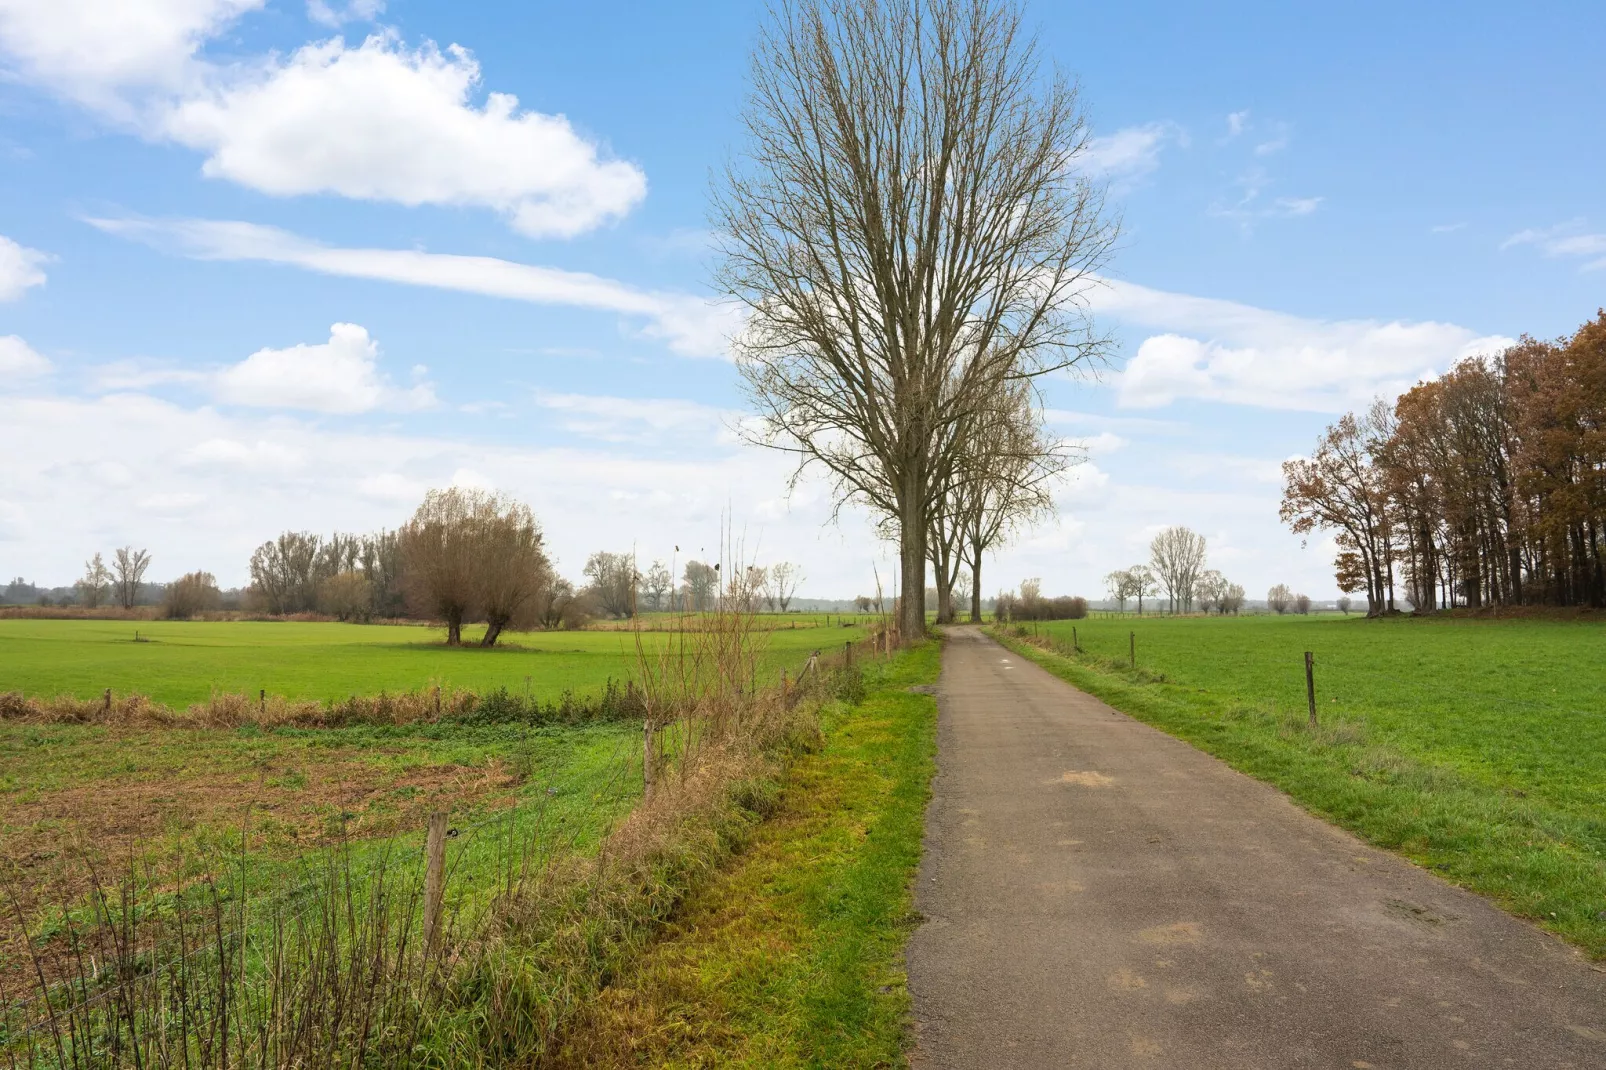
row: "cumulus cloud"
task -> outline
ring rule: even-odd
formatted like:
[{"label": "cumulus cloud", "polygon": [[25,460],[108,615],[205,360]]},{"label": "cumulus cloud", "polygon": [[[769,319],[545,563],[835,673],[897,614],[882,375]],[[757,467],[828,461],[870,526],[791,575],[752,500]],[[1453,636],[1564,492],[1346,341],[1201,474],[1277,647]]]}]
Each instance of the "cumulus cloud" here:
[{"label": "cumulus cloud", "polygon": [[571,237],[628,213],[646,195],[646,176],[629,162],[603,159],[597,145],[579,135],[565,117],[521,110],[515,96],[492,92],[481,107],[472,103],[482,75],[473,57],[460,46],[407,48],[390,34],[374,34],[356,49],[337,38],[303,47],[281,62],[271,61],[178,104],[163,118],[162,131],[181,143],[208,153],[202,172],[277,196],[325,193],[415,206],[427,204],[489,207],[504,214],[518,231],[534,237]]},{"label": "cumulus cloud", "polygon": [[735,309],[691,295],[640,290],[604,277],[486,257],[428,253],[420,251],[329,247],[278,229],[242,222],[193,220],[157,221],[122,219],[93,219],[88,222],[102,230],[204,260],[257,261],[289,265],[329,275],[373,279],[531,302],[615,312],[640,323],[642,334],[664,341],[672,350],[687,356],[725,356],[728,338],[740,327],[740,314]]},{"label": "cumulus cloud", "polygon": [[363,326],[346,323],[335,323],[329,341],[316,345],[300,344],[281,349],[264,348],[218,373],[213,381],[214,394],[224,403],[261,408],[287,408],[335,414],[357,414],[377,409],[410,410],[432,407],[437,401],[428,383],[405,389],[397,388],[378,368],[379,347]]},{"label": "cumulus cloud", "polygon": [[[243,14],[263,5],[257,0],[0,0],[0,48],[15,77],[69,98],[151,139],[172,141],[205,153],[203,173],[276,196],[326,194],[403,204],[478,207],[499,211],[519,232],[536,237],[572,237],[629,213],[646,195],[646,176],[630,162],[607,158],[597,142],[579,133],[565,116],[521,109],[516,96],[483,90],[481,69],[469,50],[455,44],[442,49],[430,41],[411,48],[390,31],[375,33],[355,48],[336,38],[224,65],[204,56],[204,46]],[[378,0],[352,0],[341,7],[315,0],[307,8],[312,19],[331,25],[379,14]]]},{"label": "cumulus cloud", "polygon": [[137,114],[137,94],[153,91],[179,92],[195,86],[204,72],[195,57],[203,43],[245,12],[263,7],[263,0],[37,0],[0,0],[0,45],[15,76],[122,120],[130,120]]},{"label": "cumulus cloud", "polygon": [[1481,336],[1466,327],[1438,322],[1324,321],[1288,315],[1228,301],[1170,293],[1112,280],[1093,294],[1096,309],[1130,325],[1161,330],[1143,341],[1116,381],[1121,405],[1154,408],[1182,399],[1220,401],[1270,408],[1333,412],[1363,404],[1375,396],[1394,394],[1468,356],[1499,351],[1514,341],[1504,336]]},{"label": "cumulus cloud", "polygon": [[0,389],[39,377],[49,372],[51,365],[49,361],[34,350],[28,343],[18,336],[0,336]]},{"label": "cumulus cloud", "polygon": [[45,284],[46,277],[40,266],[51,258],[45,254],[22,246],[7,237],[0,236],[0,301],[17,301],[28,289]]}]

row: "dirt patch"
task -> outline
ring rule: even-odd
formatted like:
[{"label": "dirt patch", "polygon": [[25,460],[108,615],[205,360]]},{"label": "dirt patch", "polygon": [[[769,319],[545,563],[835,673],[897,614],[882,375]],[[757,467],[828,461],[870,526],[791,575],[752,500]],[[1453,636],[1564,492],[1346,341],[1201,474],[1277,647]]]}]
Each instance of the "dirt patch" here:
[{"label": "dirt patch", "polygon": [[[503,760],[468,766],[451,762],[375,762],[388,753],[371,749],[318,747],[285,751],[268,764],[243,764],[237,755],[218,754],[213,762],[199,750],[191,768],[175,773],[171,768],[103,775],[56,789],[33,789],[5,801],[0,832],[0,872],[9,894],[0,919],[0,987],[12,992],[29,980],[15,973],[26,961],[18,912],[36,932],[41,920],[84,902],[98,872],[102,883],[115,885],[133,869],[161,887],[204,876],[238,861],[242,837],[253,860],[281,859],[344,840],[373,838],[423,826],[432,809],[492,809],[513,805],[521,777]],[[141,733],[105,739],[106,747],[137,748]]]}]

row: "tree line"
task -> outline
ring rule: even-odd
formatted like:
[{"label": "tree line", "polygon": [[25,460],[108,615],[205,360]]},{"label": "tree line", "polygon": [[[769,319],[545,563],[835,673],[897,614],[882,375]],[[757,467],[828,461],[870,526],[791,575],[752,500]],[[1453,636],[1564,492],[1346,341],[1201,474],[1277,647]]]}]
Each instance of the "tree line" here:
[{"label": "tree line", "polygon": [[1606,606],[1606,314],[1605,310],[1568,337],[1545,342],[1527,337],[1498,355],[1463,360],[1442,377],[1407,390],[1392,407],[1379,399],[1362,415],[1348,414],[1326,430],[1310,458],[1285,462],[1281,517],[1297,534],[1331,530],[1339,547],[1334,570],[1341,591],[1366,594],[1369,615],[1396,611],[1396,588],[1413,609],[1523,605]]}]

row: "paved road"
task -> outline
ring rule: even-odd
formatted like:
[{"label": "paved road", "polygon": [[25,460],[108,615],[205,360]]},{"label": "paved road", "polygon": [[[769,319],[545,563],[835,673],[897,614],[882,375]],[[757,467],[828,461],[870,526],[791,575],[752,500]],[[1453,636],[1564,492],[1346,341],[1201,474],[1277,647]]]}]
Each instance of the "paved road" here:
[{"label": "paved road", "polygon": [[969,629],[958,629],[948,645],[940,688],[940,753],[916,903],[926,919],[908,951],[921,1068],[1085,1067],[1252,1068],[1606,1068],[1606,975],[1556,940],[1467,894],[1304,813],[1280,794],[1190,747],[1118,713]]}]

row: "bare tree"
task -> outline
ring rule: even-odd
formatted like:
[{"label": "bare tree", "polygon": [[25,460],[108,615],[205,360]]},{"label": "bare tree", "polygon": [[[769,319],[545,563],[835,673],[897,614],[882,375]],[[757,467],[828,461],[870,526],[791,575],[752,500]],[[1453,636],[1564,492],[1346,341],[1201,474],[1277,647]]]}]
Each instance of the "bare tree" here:
[{"label": "bare tree", "polygon": [[1347,595],[1343,595],[1336,600],[1335,607],[1347,616],[1350,612],[1353,605],[1353,600]]},{"label": "bare tree", "polygon": [[642,577],[642,589],[643,599],[650,610],[659,611],[665,608],[665,601],[673,586],[673,578],[669,570],[661,560],[654,560]]},{"label": "bare tree", "polygon": [[253,552],[249,566],[253,589],[269,613],[288,614],[314,609],[316,601],[315,574],[321,539],[309,533],[285,532],[276,539],[263,544]]},{"label": "bare tree", "polygon": [[1301,615],[1308,615],[1311,609],[1312,601],[1308,595],[1301,593],[1294,596],[1294,608],[1297,613]]},{"label": "bare tree", "polygon": [[1245,590],[1243,586],[1238,584],[1228,584],[1225,593],[1219,603],[1220,611],[1224,614],[1229,612],[1236,616],[1242,608],[1245,600]]},{"label": "bare tree", "polygon": [[1226,613],[1225,603],[1231,584],[1219,570],[1209,569],[1199,574],[1194,584],[1194,592],[1201,610],[1207,614],[1213,611]]},{"label": "bare tree", "polygon": [[475,569],[476,545],[475,521],[495,498],[482,491],[453,487],[442,490],[430,490],[410,521],[398,532],[408,600],[417,614],[446,622],[448,645],[461,645],[462,624],[474,616],[478,593]]},{"label": "bare tree", "polygon": [[591,581],[587,588],[599,609],[608,616],[627,620],[635,614],[635,595],[639,580],[633,555],[626,553],[612,553],[603,551],[592,554],[583,570],[583,574]]},{"label": "bare tree", "polygon": [[[942,509],[936,510],[933,531],[939,554],[947,550],[941,522],[951,513],[954,518],[952,537],[958,542],[951,565],[955,572],[962,559],[971,569],[971,622],[980,622],[981,567],[984,553],[999,546],[1020,528],[1053,513],[1052,483],[1079,457],[1067,444],[1047,433],[1030,383],[1018,382],[999,389],[991,401],[979,404],[965,422],[949,463],[949,488]],[[938,566],[939,594],[946,573]],[[954,617],[950,600],[946,620]]]},{"label": "bare tree", "polygon": [[541,529],[528,506],[515,500],[498,497],[493,499],[475,524],[476,550],[474,564],[476,602],[488,625],[481,646],[492,647],[505,628],[532,625],[535,621],[535,598],[549,574]]},{"label": "bare tree", "polygon": [[112,568],[114,597],[125,610],[132,609],[139,596],[139,589],[150,562],[150,554],[145,550],[134,550],[131,546],[115,550]]},{"label": "bare tree", "polygon": [[800,467],[821,464],[834,479],[838,504],[858,500],[897,528],[901,569],[900,630],[909,637],[925,632],[925,573],[930,517],[942,494],[944,459],[969,412],[1004,384],[1090,361],[1104,351],[1091,329],[1085,296],[1115,237],[1098,192],[1082,175],[1088,135],[1074,89],[1062,79],[1042,80],[1036,46],[1021,30],[1019,12],[998,0],[897,0],[841,6],[826,0],[781,0],[753,55],[745,120],[749,144],[743,161],[730,167],[713,212],[723,254],[717,283],[749,311],[734,348],[750,401],[762,417],[758,441],[797,453]]},{"label": "bare tree", "polygon": [[860,595],[855,597],[854,602],[855,611],[859,613],[868,613],[872,607],[874,601],[868,596]]},{"label": "bare tree", "polygon": [[784,561],[771,566],[768,571],[768,583],[781,612],[787,612],[798,587],[805,578],[803,570],[794,563]]},{"label": "bare tree", "polygon": [[1133,596],[1137,598],[1137,611],[1140,617],[1143,613],[1144,599],[1151,594],[1156,593],[1158,588],[1158,581],[1152,570],[1147,565],[1139,564],[1128,570],[1131,576],[1131,591]]},{"label": "bare tree", "polygon": [[1124,613],[1127,599],[1132,595],[1132,586],[1133,578],[1130,570],[1122,569],[1109,572],[1105,578],[1106,590],[1111,600],[1117,603],[1119,611]]},{"label": "bare tree", "polygon": [[1267,596],[1267,605],[1269,610],[1280,615],[1285,614],[1294,600],[1294,596],[1290,588],[1284,584],[1278,584],[1269,589]]},{"label": "bare tree", "polygon": [[85,565],[85,574],[77,583],[80,604],[88,608],[97,608],[111,589],[112,573],[105,566],[102,555],[97,552]]},{"label": "bare tree", "polygon": [[683,579],[688,609],[698,612],[704,612],[712,608],[713,599],[717,595],[719,582],[718,567],[709,565],[703,562],[693,560],[688,561],[683,571]]},{"label": "bare tree", "polygon": [[1170,611],[1174,613],[1185,612],[1191,609],[1197,579],[1204,564],[1206,548],[1205,538],[1183,526],[1171,526],[1159,533],[1150,543],[1151,565],[1155,575],[1167,594]]}]

